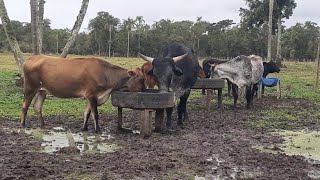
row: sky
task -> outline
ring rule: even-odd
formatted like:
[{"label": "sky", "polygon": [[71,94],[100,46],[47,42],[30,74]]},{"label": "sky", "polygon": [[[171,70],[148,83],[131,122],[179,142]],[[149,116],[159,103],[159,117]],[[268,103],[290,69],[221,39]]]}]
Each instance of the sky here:
[{"label": "sky", "polygon": [[[95,17],[99,11],[105,11],[120,19],[134,18],[137,16],[143,16],[147,24],[151,25],[156,21],[163,19],[168,19],[177,21],[184,20],[190,20],[195,21],[197,17],[202,17],[202,19],[211,22],[217,22],[221,20],[229,19],[234,20],[235,24],[240,22],[239,11],[240,7],[246,7],[245,0],[90,0],[86,15],[80,31],[87,31],[89,21]],[[72,28],[81,6],[82,0],[46,0],[44,17],[50,19],[52,28]],[[294,25],[298,22],[304,23],[306,21],[316,22],[320,26],[320,14],[319,10],[320,4],[320,0],[296,0],[297,7],[289,20],[285,20],[284,25],[288,27]],[[30,7],[29,0],[4,0],[10,20],[18,20],[22,22],[30,22]]]}]

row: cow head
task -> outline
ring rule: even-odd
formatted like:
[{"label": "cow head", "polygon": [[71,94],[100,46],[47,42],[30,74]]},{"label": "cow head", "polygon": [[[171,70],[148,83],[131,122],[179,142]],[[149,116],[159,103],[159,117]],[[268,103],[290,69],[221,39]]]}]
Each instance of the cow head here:
[{"label": "cow head", "polygon": [[270,61],[268,62],[263,62],[264,70],[268,72],[269,73],[276,73],[274,72],[278,73],[280,72],[280,68],[279,67],[276,63],[275,61]]},{"label": "cow head", "polygon": [[156,77],[158,85],[160,92],[168,92],[171,85],[172,77],[175,76],[179,76],[183,75],[183,74],[182,70],[175,64],[184,59],[188,56],[188,53],[185,54],[180,56],[174,57],[170,57],[160,58],[158,57],[154,58],[146,56],[140,53],[138,53],[141,58],[148,62],[152,63],[153,67],[148,73],[148,75],[151,75]]},{"label": "cow head", "polygon": [[144,77],[135,71],[129,70],[128,73],[129,79],[125,83],[119,90],[121,91],[128,92],[142,92],[146,90],[145,84],[144,81]]}]

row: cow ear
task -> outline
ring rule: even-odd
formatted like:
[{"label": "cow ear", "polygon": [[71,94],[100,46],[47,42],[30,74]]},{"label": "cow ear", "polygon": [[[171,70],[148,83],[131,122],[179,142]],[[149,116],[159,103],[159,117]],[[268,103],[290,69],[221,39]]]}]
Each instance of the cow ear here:
[{"label": "cow ear", "polygon": [[129,77],[133,77],[137,76],[137,73],[134,71],[131,70],[127,71],[127,72],[129,76]]},{"label": "cow ear", "polygon": [[176,76],[180,76],[184,74],[183,73],[181,69],[176,66],[173,66],[173,71]]}]

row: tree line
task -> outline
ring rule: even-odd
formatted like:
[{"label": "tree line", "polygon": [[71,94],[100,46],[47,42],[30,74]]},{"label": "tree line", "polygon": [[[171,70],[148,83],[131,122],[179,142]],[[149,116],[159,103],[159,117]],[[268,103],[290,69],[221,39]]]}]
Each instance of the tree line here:
[{"label": "tree line", "polygon": [[[162,49],[171,42],[179,42],[184,44],[193,49],[196,54],[200,57],[234,57],[240,54],[256,54],[266,58],[267,54],[268,25],[267,19],[268,9],[254,7],[268,7],[268,1],[264,0],[257,1],[247,0],[249,9],[240,9],[241,21],[238,25],[232,20],[228,19],[217,22],[204,21],[200,16],[194,21],[187,20],[177,21],[166,19],[162,19],[151,24],[146,24],[143,17],[129,18],[121,20],[107,12],[98,12],[96,17],[90,20],[87,26],[89,31],[79,33],[70,49],[70,54],[89,55],[112,56],[136,56],[138,51],[147,55],[154,56],[161,55]],[[277,33],[281,27],[282,36],[280,36],[282,49],[280,53],[282,57],[294,59],[302,58],[313,59],[316,57],[317,47],[317,39],[319,31],[316,23],[307,21],[287,28],[282,25],[277,26],[277,22],[283,18],[290,18],[296,5],[292,4],[282,4],[281,9],[275,7],[273,33],[272,58],[275,58],[277,49]],[[43,25],[42,52],[47,54],[54,53],[61,54],[72,33],[71,29],[53,29],[49,19],[43,19]],[[11,21],[13,31],[23,53],[24,52],[32,52],[32,41],[31,24],[27,22]],[[2,27],[0,27],[0,51],[9,51],[10,48],[7,42],[6,36]],[[262,4],[254,4],[258,2]]]}]

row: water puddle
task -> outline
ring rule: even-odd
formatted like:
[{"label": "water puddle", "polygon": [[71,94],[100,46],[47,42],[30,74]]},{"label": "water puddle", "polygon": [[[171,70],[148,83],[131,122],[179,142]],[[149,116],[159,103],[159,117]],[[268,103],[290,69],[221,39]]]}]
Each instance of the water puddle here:
[{"label": "water puddle", "polygon": [[111,135],[103,133],[104,134],[94,134],[90,135],[86,132],[76,133],[72,133],[69,129],[68,131],[61,127],[56,127],[52,130],[32,129],[25,129],[20,131],[30,135],[37,140],[41,141],[41,152],[48,153],[52,154],[61,150],[64,148],[72,148],[82,154],[108,153],[116,151],[120,147],[113,143],[111,139],[113,138]]},{"label": "water puddle", "polygon": [[[261,151],[262,152],[273,153],[275,154],[280,152],[290,156],[295,155],[300,155],[305,157],[310,164],[320,164],[320,132],[316,131],[278,131],[273,133],[273,134],[282,136],[285,140],[284,144],[278,146],[274,146],[276,145],[265,147],[267,146],[261,146],[257,145],[252,147]],[[320,179],[320,171],[318,170],[310,170],[312,171],[308,171],[308,176],[311,178]]]},{"label": "water puddle", "polygon": [[320,160],[320,132],[312,131],[308,132],[304,131],[281,131],[275,133],[281,135],[285,139],[285,143],[284,146],[280,147],[287,155],[301,155],[311,159]]},{"label": "water puddle", "polygon": [[315,160],[320,161],[320,132],[314,131],[278,131],[273,133],[273,134],[282,136],[285,140],[284,144],[277,146],[271,146],[267,147],[258,145],[252,147],[261,150],[262,152],[275,153],[282,152],[288,155],[300,155],[306,157],[306,158]]}]

